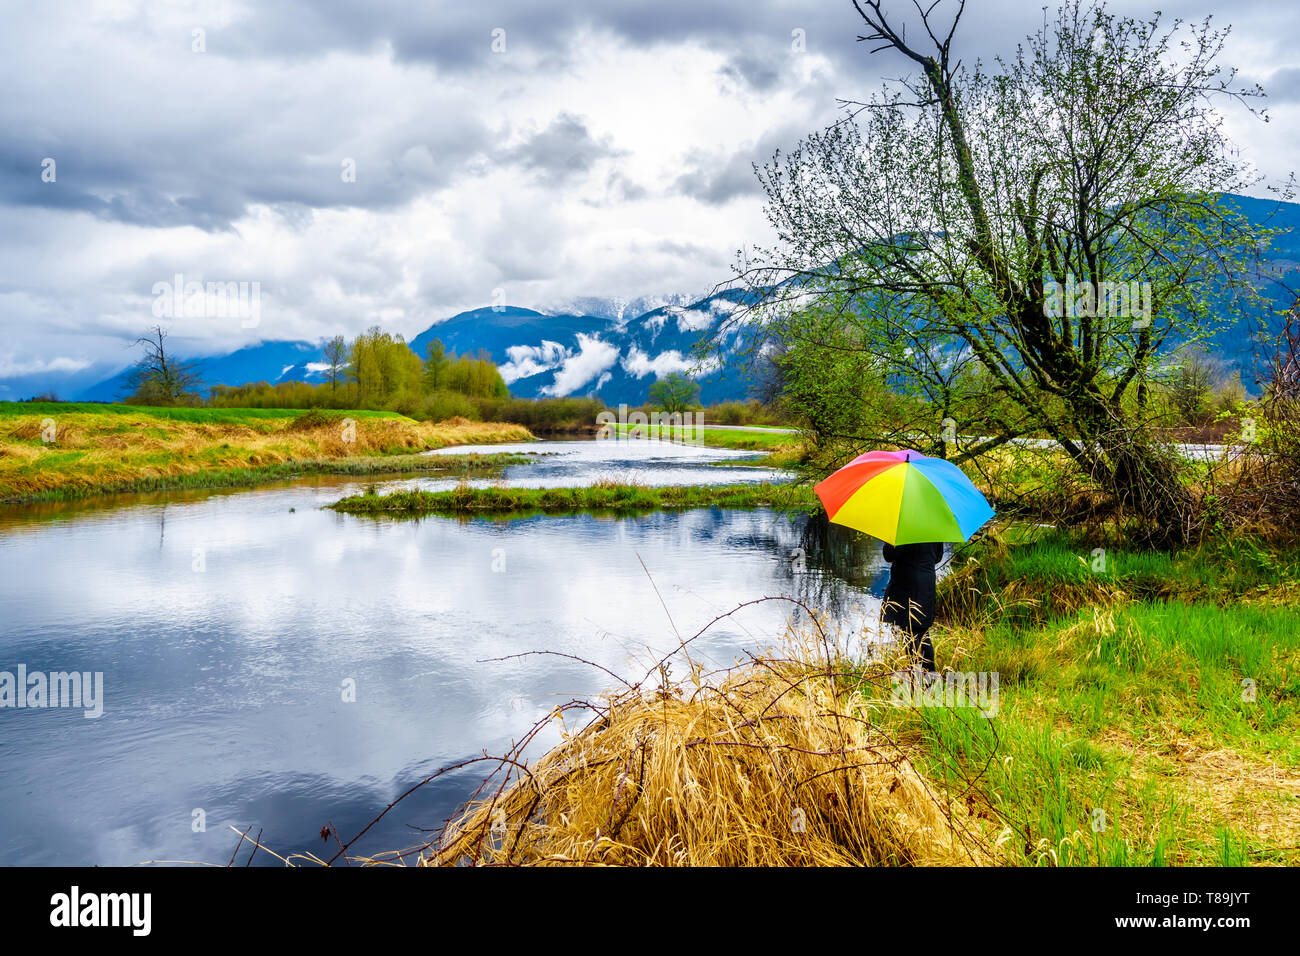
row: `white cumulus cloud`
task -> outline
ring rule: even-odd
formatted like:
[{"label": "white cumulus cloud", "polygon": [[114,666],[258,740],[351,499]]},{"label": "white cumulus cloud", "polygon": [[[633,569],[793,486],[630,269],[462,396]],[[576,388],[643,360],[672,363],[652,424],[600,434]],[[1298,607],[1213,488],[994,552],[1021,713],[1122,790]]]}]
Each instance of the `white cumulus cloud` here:
[{"label": "white cumulus cloud", "polygon": [[617,347],[594,336],[578,333],[578,351],[567,356],[550,386],[541,389],[542,394],[556,397],[570,395],[587,383],[596,379],[615,365],[620,353]]},{"label": "white cumulus cloud", "polygon": [[709,328],[714,322],[716,316],[712,310],[694,309],[681,309],[676,315],[678,329],[682,332],[700,331]]},{"label": "white cumulus cloud", "polygon": [[526,378],[559,367],[570,354],[563,345],[544,339],[540,346],[519,345],[507,347],[508,361],[498,368],[507,385],[522,378]]},{"label": "white cumulus cloud", "polygon": [[622,362],[622,367],[631,375],[639,379],[651,374],[657,377],[663,377],[674,372],[683,373],[693,369],[697,363],[695,359],[684,356],[677,350],[670,350],[652,357],[644,351],[633,346]]},{"label": "white cumulus cloud", "polygon": [[31,359],[23,361],[11,354],[0,358],[0,377],[19,376],[52,372],[77,372],[87,368],[92,364],[89,360],[76,359],[68,357],[58,357],[51,359]]}]

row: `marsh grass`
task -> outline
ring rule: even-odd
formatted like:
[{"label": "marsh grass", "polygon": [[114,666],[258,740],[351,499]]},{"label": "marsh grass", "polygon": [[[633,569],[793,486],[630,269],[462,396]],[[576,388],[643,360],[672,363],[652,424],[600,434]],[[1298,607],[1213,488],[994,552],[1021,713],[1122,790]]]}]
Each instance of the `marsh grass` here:
[{"label": "marsh grass", "polygon": [[448,491],[407,490],[383,495],[350,496],[328,506],[346,514],[412,517],[432,514],[462,516],[522,517],[526,515],[587,512],[628,513],[708,507],[735,508],[772,507],[785,509],[812,507],[815,500],[810,489],[764,483],[709,486],[677,486],[653,487],[618,481],[598,481],[588,486],[538,489],[511,487],[475,488],[465,484]]},{"label": "marsh grass", "polygon": [[961,550],[939,590],[939,614],[953,624],[984,626],[992,622],[1034,625],[1085,608],[1141,600],[1174,600],[1207,602],[1222,605],[1260,601],[1300,604],[1300,551],[1271,549],[1250,538],[1220,539],[1183,551],[1136,550],[1112,541],[1097,541],[1053,529],[1023,528],[998,531]]},{"label": "marsh grass", "polygon": [[380,456],[365,458],[314,459],[296,460],[247,468],[215,469],[185,474],[144,477],[101,484],[90,489],[77,486],[56,488],[16,499],[25,505],[80,501],[92,497],[188,490],[250,488],[277,481],[287,481],[317,475],[359,476],[378,475],[397,477],[404,475],[430,474],[439,477],[489,477],[512,465],[526,464],[534,460],[532,455],[514,453],[488,454],[476,453],[452,456],[428,456],[420,454]]},{"label": "marsh grass", "polygon": [[595,864],[692,866],[853,865],[933,865],[980,862],[986,853],[960,813],[954,817],[914,769],[906,752],[875,727],[868,708],[845,696],[833,674],[812,672],[770,660],[714,685],[618,695],[608,702],[597,721],[528,769],[522,780],[473,805],[424,859],[428,864]]},{"label": "marsh grass", "polygon": [[[420,470],[444,465],[421,465],[409,457],[414,452],[452,445],[523,441],[533,437],[520,426],[453,420],[436,424],[418,422],[386,413],[328,413],[257,409],[143,409],[132,406],[83,406],[55,405],[27,414],[15,414],[12,403],[0,412],[0,500],[21,502],[70,499],[94,495],[179,488],[244,486],[302,473]],[[395,458],[386,464],[366,465],[365,460]],[[49,421],[53,421],[54,441],[47,441]]]}]

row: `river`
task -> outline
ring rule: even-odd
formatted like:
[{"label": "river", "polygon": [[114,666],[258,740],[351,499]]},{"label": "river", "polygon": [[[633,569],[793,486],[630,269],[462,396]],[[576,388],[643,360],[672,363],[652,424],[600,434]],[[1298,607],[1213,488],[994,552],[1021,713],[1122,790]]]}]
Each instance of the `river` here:
[{"label": "river", "polygon": [[[376,482],[322,476],[236,492],[179,492],[0,510],[0,670],[103,672],[102,717],[67,708],[0,708],[0,864],[131,864],[149,861],[226,862],[246,826],[276,852],[334,852],[319,836],[328,821],[348,839],[408,787],[438,768],[488,750],[496,754],[563,700],[594,696],[614,680],[592,667],[551,655],[502,658],[542,649],[576,655],[630,678],[721,613],[762,595],[789,594],[832,610],[850,631],[876,614],[886,566],[867,539],[769,510],[699,510],[618,518],[574,514],[513,520],[379,520],[335,514],[322,506],[367,486],[448,488],[447,480],[400,475]],[[510,467],[501,481],[528,486],[587,483],[602,478],[673,484],[781,479],[777,473],[720,464],[746,453],[644,440],[539,443],[520,449],[547,452],[531,464]],[[420,843],[471,792],[482,770],[448,775],[400,804],[353,849],[364,854]],[[781,639],[793,606],[769,601],[719,622],[694,647],[697,658],[719,666]]]}]

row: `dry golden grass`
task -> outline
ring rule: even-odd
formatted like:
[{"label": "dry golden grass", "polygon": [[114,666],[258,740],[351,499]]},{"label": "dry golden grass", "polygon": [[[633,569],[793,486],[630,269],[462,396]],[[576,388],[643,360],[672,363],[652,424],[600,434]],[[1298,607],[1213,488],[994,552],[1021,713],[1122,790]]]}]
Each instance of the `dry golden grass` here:
[{"label": "dry golden grass", "polygon": [[296,425],[296,417],[252,418],[240,423],[208,423],[160,418],[144,412],[136,414],[71,413],[57,417],[54,441],[43,441],[42,415],[0,418],[0,498],[20,498],[57,490],[88,494],[143,479],[175,478],[208,472],[301,462],[407,453],[456,445],[527,441],[533,437],[525,427],[509,424],[473,422],[460,417],[436,424],[401,418],[362,417],[354,419],[353,431],[344,431],[345,412],[335,420],[304,428]]},{"label": "dry golden grass", "polygon": [[[599,716],[533,764],[524,767],[515,753],[501,761],[506,775],[445,829],[439,841],[419,850],[422,865],[576,865],[753,866],[814,865],[966,865],[990,862],[995,854],[962,803],[942,797],[915,770],[907,754],[872,718],[869,696],[861,693],[863,677],[833,655],[819,661],[765,657],[706,681],[694,670],[690,682],[647,690],[639,684],[591,705]],[[886,665],[880,665],[873,681],[888,681]],[[367,862],[395,862],[396,854]]]},{"label": "dry golden grass", "polygon": [[[1177,782],[1186,803],[1200,817],[1205,819],[1204,828],[1208,830],[1227,824],[1262,846],[1289,848],[1291,861],[1295,860],[1295,838],[1300,832],[1300,770],[1292,766],[1281,766],[1275,761],[1245,756],[1231,748],[1221,747],[1206,749],[1186,740],[1172,739],[1166,746],[1167,755],[1179,770]],[[1278,852],[1269,862],[1286,862],[1287,854]],[[1149,774],[1154,771],[1144,765],[1138,773]]]}]

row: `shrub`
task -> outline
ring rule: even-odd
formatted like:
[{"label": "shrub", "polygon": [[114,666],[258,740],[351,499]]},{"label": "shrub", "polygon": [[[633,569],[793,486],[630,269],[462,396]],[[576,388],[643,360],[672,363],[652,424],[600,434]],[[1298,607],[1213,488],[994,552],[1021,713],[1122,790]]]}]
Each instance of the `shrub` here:
[{"label": "shrub", "polygon": [[460,393],[440,389],[425,396],[413,405],[410,411],[404,413],[421,420],[438,422],[457,417],[473,420],[479,420],[481,416],[478,408],[473,400]]},{"label": "shrub", "polygon": [[333,424],[339,420],[338,416],[326,414],[315,408],[296,417],[286,426],[287,430],[295,432],[307,431]]},{"label": "shrub", "polygon": [[533,400],[513,398],[509,399],[479,399],[478,404],[480,417],[486,420],[521,424],[535,431],[570,431],[587,429],[596,425],[598,415],[607,409],[602,401],[592,398],[554,398]]}]

